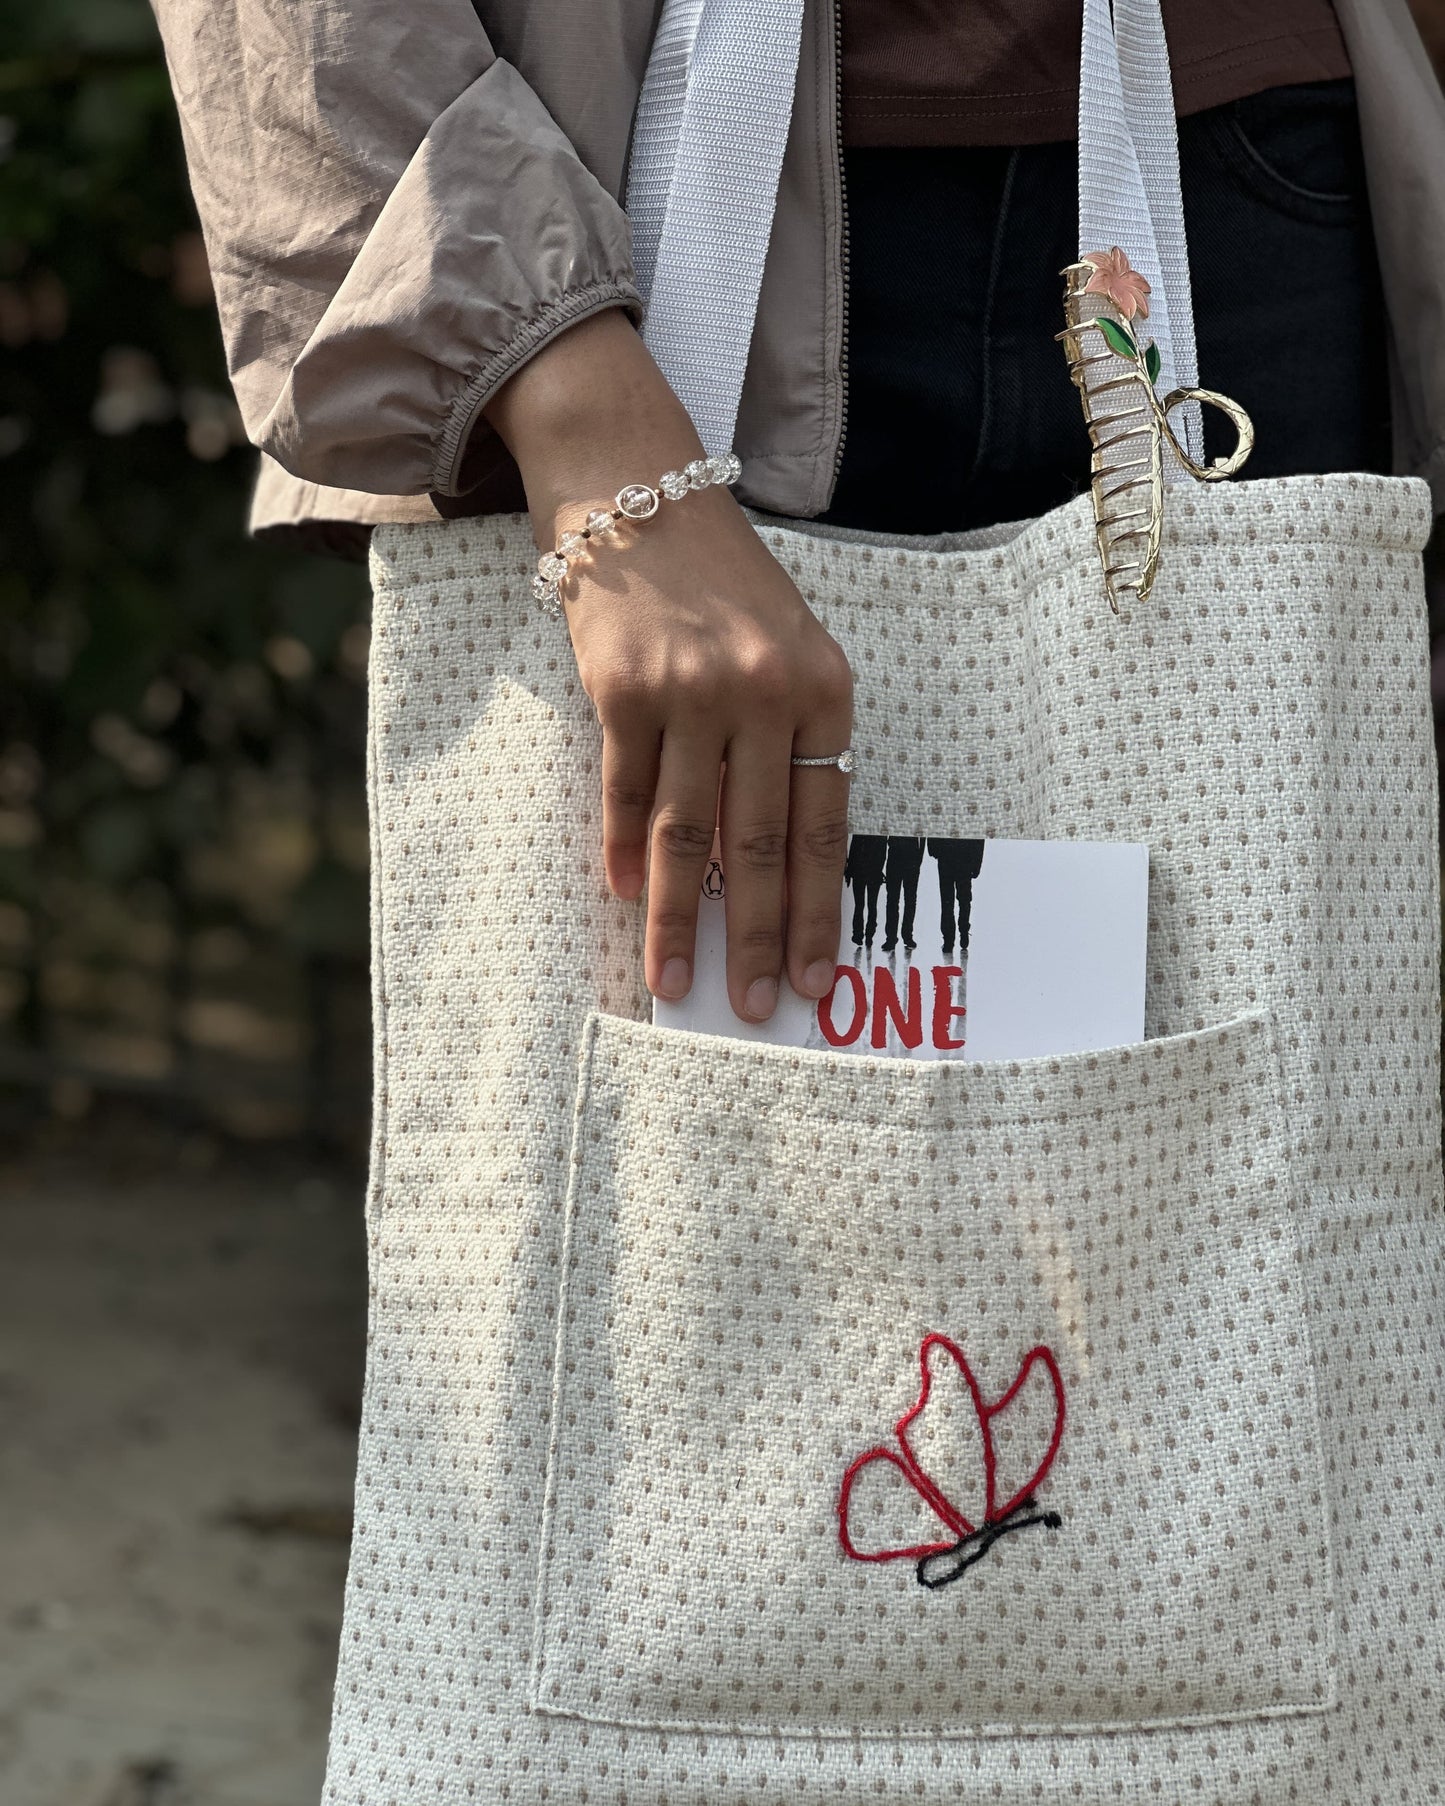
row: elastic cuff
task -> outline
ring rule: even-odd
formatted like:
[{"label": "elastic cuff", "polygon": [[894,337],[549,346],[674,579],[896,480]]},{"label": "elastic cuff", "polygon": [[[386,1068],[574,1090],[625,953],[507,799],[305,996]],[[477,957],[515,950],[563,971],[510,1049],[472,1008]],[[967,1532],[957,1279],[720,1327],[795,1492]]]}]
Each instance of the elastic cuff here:
[{"label": "elastic cuff", "polygon": [[589,284],[567,292],[528,321],[494,357],[468,382],[451,409],[439,443],[432,474],[432,490],[443,496],[458,495],[463,455],[478,415],[502,383],[561,331],[598,312],[620,305],[626,307],[636,325],[641,321],[643,310],[639,295],[632,284],[612,281]]}]

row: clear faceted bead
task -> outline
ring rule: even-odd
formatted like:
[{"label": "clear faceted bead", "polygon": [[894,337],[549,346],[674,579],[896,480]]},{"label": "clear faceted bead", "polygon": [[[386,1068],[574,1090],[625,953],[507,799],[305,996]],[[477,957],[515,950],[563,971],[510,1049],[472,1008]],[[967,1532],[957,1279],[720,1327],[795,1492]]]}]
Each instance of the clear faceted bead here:
[{"label": "clear faceted bead", "polygon": [[615,523],[612,513],[607,510],[598,509],[589,513],[585,524],[591,535],[595,537],[615,532]]},{"label": "clear faceted bead", "polygon": [[701,489],[709,484],[711,477],[708,459],[693,460],[685,466],[684,473],[691,489]]},{"label": "clear faceted bead", "polygon": [[722,483],[726,481],[726,470],[727,460],[725,456],[710,456],[706,461],[710,483]]},{"label": "clear faceted bead", "polygon": [[542,554],[538,561],[537,570],[540,578],[553,585],[560,583],[567,575],[568,565],[567,558],[556,551]]},{"label": "clear faceted bead", "polygon": [[533,595],[544,611],[550,614],[560,613],[561,603],[560,595],[557,585],[544,579],[541,574],[533,575],[531,586]]},{"label": "clear faceted bead", "polygon": [[650,486],[634,484],[625,487],[616,498],[616,506],[625,517],[636,520],[645,519],[656,513],[659,505],[658,495]]},{"label": "clear faceted bead", "polygon": [[691,486],[686,476],[681,472],[673,470],[663,474],[659,480],[658,487],[663,495],[669,499],[676,500],[687,494]]},{"label": "clear faceted bead", "polygon": [[722,467],[722,473],[719,480],[725,483],[730,484],[737,481],[742,471],[742,462],[736,453],[731,451],[718,460]]},{"label": "clear faceted bead", "polygon": [[557,544],[557,552],[569,559],[579,556],[586,550],[587,542],[581,532],[573,530],[562,533],[559,537]]}]

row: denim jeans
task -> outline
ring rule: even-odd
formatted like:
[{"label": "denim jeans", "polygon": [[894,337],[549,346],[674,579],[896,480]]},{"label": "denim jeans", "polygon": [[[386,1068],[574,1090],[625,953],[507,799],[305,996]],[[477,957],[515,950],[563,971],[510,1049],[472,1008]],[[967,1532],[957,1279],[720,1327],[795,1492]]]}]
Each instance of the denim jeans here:
[{"label": "denim jeans", "polygon": [[[935,533],[1030,517],[1062,503],[1089,484],[1089,454],[1080,405],[1054,334],[1063,326],[1061,271],[1078,253],[1076,145],[1061,143],[1017,148],[854,149],[845,152],[850,241],[848,423],[836,493],[824,520],[881,531]],[[1387,332],[1364,179],[1353,82],[1339,81],[1274,89],[1180,121],[1180,153],[1202,384],[1233,397],[1253,415],[1258,437],[1245,477],[1390,468]],[[1232,443],[1232,428],[1206,409],[1209,455]]]}]

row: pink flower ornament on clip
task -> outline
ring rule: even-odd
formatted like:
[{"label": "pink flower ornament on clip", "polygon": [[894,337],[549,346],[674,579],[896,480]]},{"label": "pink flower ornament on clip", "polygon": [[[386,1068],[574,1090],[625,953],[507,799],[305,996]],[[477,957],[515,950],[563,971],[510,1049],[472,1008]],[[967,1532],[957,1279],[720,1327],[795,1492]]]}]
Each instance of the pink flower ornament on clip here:
[{"label": "pink flower ornament on clip", "polygon": [[1093,272],[1084,287],[1084,293],[1101,297],[1109,301],[1126,321],[1148,317],[1151,285],[1139,272],[1133,269],[1125,252],[1116,245],[1110,251],[1089,253],[1083,261],[1092,266]]}]

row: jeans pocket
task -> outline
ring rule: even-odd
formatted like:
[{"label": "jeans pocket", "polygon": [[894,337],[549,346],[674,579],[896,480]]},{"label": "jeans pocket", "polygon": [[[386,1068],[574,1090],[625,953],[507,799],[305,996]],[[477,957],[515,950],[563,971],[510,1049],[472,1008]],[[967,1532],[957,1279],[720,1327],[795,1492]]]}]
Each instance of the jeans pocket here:
[{"label": "jeans pocket", "polygon": [[1214,156],[1237,187],[1289,218],[1321,226],[1354,224],[1366,206],[1366,183],[1353,81],[1342,80],[1266,90],[1197,116]]}]

